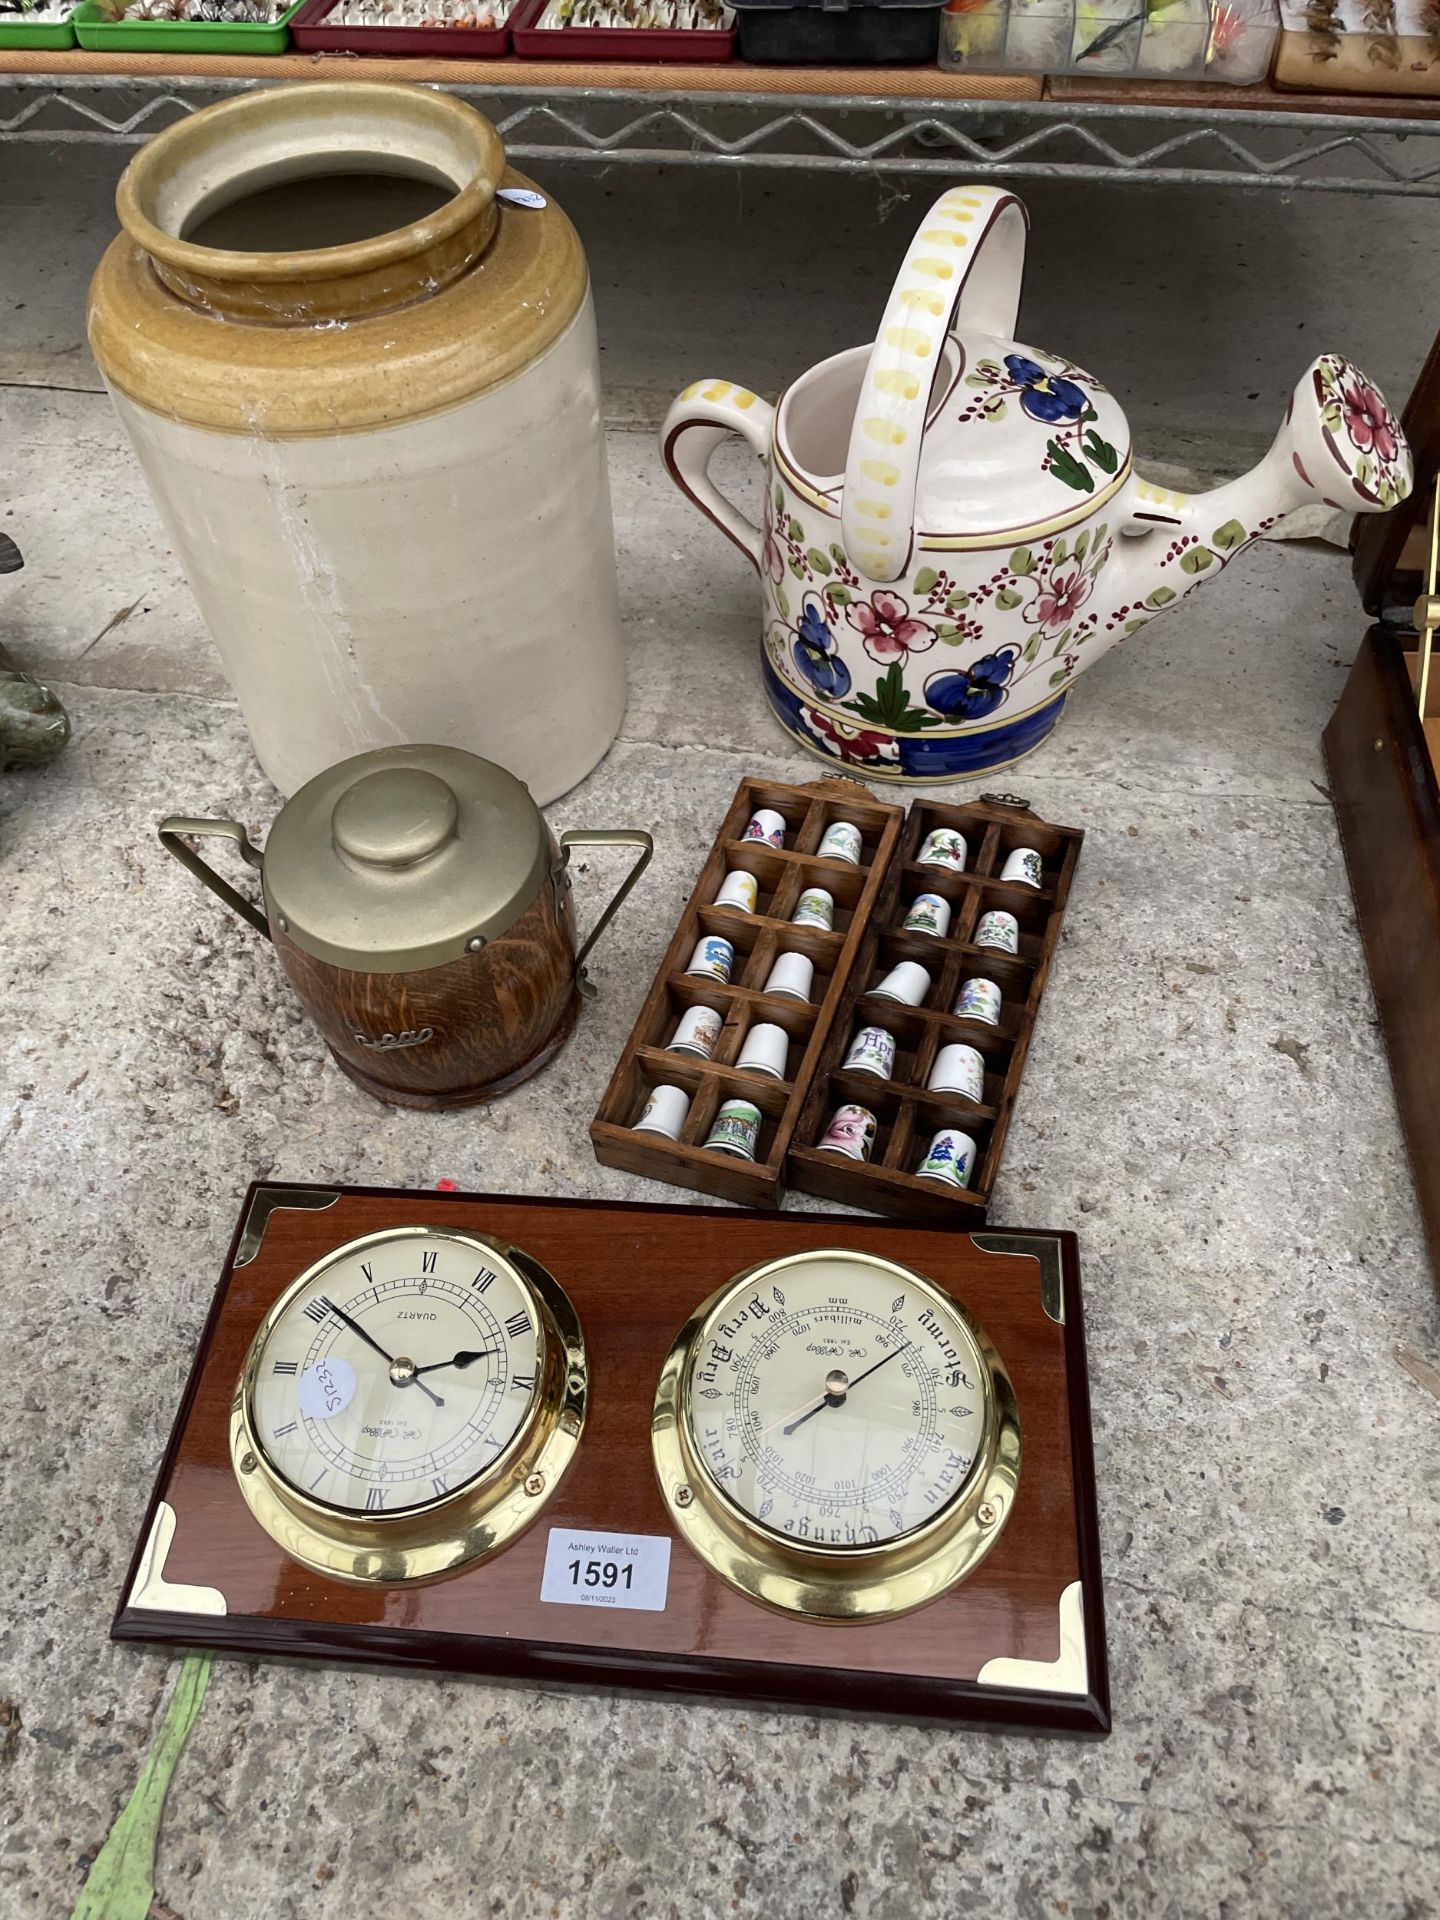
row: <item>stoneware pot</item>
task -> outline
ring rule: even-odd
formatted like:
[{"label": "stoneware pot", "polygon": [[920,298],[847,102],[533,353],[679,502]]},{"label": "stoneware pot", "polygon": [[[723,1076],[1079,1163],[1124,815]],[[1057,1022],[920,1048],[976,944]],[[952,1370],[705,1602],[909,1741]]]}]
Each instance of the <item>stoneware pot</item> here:
[{"label": "stoneware pot", "polygon": [[[445,93],[349,78],[250,92],[181,120],[147,143],[125,169],[116,198],[123,231],[103,257],[90,291],[89,340],[241,705],[264,770],[284,794],[356,751],[420,740],[465,747],[504,762],[544,804],[573,786],[604,754],[621,724],[625,686],[595,330],[585,258],[571,223],[547,195],[535,207],[496,196],[531,184],[507,168],[499,135],[476,111]],[[193,241],[223,208],[275,248],[304,239],[305,251],[245,251]],[[406,225],[327,245],[325,235],[363,228],[368,200],[403,207],[407,193],[432,207]]]},{"label": "stoneware pot", "polygon": [[[410,1108],[446,1108],[481,1103],[524,1081],[556,1055],[574,1026],[582,994],[593,992],[584,974],[584,959],[651,857],[651,835],[639,830],[577,830],[553,837],[526,787],[500,766],[444,746],[383,749],[357,756],[315,777],[287,803],[273,824],[262,855],[238,822],[171,816],[158,829],[165,848],[274,945],[291,982],[346,1075],[380,1100]],[[636,863],[577,951],[568,860],[574,846],[637,847]],[[206,864],[187,841],[206,835],[230,838],[262,878],[264,913]]]},{"label": "stoneware pot", "polygon": [[[896,278],[875,342],[823,360],[792,383],[775,408],[730,380],[700,379],[674,402],[662,432],[663,459],[678,485],[755,564],[762,581],[761,666],[773,711],[804,745],[881,778],[922,781],[966,778],[1004,766],[1037,748],[1055,725],[1077,674],[1228,563],[1293,507],[1320,501],[1353,512],[1382,512],[1409,493],[1413,463],[1395,416],[1374,384],[1337,355],[1321,355],[1300,379],[1274,447],[1248,476],[1200,496],[1179,496],[1133,473],[1128,425],[1109,391],[1067,359],[1019,344],[1014,336],[1028,223],[1022,203],[1001,188],[976,184],[946,191],[927,214]],[[728,435],[743,438],[766,468],[761,524],[719,493],[707,470]]]}]

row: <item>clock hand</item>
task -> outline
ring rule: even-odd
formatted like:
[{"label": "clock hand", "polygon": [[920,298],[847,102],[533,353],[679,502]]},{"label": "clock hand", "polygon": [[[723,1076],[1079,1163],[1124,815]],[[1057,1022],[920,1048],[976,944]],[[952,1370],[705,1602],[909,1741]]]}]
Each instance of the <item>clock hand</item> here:
[{"label": "clock hand", "polygon": [[838,1395],[828,1392],[814,1405],[782,1429],[787,1437],[826,1407],[843,1405],[853,1389],[893,1358],[909,1349],[911,1342],[906,1342],[903,1346],[894,1348],[854,1380],[849,1381],[844,1391]]},{"label": "clock hand", "polygon": [[424,1374],[446,1367],[465,1368],[481,1359],[498,1355],[503,1349],[491,1349],[476,1351],[461,1351],[449,1360],[425,1365],[416,1369],[417,1375]]},{"label": "clock hand", "polygon": [[[359,1323],[326,1296],[322,1296],[322,1303],[393,1368],[396,1361]],[[417,1379],[418,1369],[402,1382],[391,1382],[395,1384],[408,1384],[411,1378],[438,1408],[444,1405],[444,1400]]]}]

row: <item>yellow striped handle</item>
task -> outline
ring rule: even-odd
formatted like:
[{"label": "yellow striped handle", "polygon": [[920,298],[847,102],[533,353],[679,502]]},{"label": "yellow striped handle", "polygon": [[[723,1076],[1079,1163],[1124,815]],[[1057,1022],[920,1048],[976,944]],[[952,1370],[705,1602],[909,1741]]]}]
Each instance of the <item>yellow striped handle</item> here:
[{"label": "yellow striped handle", "polygon": [[1011,194],[987,184],[952,187],[935,202],[912,241],[890,295],[867,367],[850,435],[841,513],[843,542],[851,562],[871,580],[895,582],[908,571],[914,540],[915,504],[920,458],[932,385],[945,338],[958,324],[1006,340],[1013,338],[1021,288],[1028,221],[1023,205]]},{"label": "yellow striped handle", "polygon": [[774,409],[752,391],[722,378],[706,378],[690,384],[672,404],[661,430],[662,457],[669,473],[684,493],[736,544],[759,572],[763,567],[763,529],[722,494],[709,475],[710,464],[721,443],[731,434],[742,439],[768,469]]}]

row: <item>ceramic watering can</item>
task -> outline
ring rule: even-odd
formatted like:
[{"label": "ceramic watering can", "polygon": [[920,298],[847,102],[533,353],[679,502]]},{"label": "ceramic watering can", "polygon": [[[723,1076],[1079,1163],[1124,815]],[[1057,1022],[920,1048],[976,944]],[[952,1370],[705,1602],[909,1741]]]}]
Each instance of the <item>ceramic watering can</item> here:
[{"label": "ceramic watering can", "polygon": [[[842,352],[803,373],[772,408],[750,391],[718,378],[694,382],[673,404],[662,432],[663,458],[678,486],[751,558],[763,581],[762,667],[774,712],[803,744],[877,777],[931,782],[988,773],[1033,751],[1054,728],[1076,675],[1208,578],[1296,506],[1321,502],[1352,512],[1384,511],[1410,492],[1413,465],[1403,433],[1379,389],[1343,358],[1324,354],[1302,375],[1273,448],[1249,475],[1200,496],[1180,496],[1133,473],[1129,429],[1115,398],[1080,367],[1014,340],[1029,217],[1018,199],[995,186],[953,187],[934,204],[907,252],[873,345]],[[757,525],[716,489],[707,469],[727,434],[743,437],[767,468],[763,525]]]}]

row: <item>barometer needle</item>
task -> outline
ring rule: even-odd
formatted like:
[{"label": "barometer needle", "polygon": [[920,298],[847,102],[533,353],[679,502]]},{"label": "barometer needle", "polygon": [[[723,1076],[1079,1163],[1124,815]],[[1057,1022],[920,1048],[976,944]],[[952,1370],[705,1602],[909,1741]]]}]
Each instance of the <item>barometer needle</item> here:
[{"label": "barometer needle", "polygon": [[[331,1301],[328,1297],[322,1296],[323,1304],[390,1365],[394,1365],[394,1358],[355,1320]],[[416,1378],[415,1383],[437,1407],[445,1405],[443,1399]]]},{"label": "barometer needle", "polygon": [[850,1381],[843,1395],[835,1396],[827,1393],[814,1405],[782,1430],[787,1437],[828,1406],[842,1405],[854,1388],[877,1371],[891,1359],[907,1350],[911,1343],[907,1342],[902,1346],[893,1349],[854,1380]]}]

